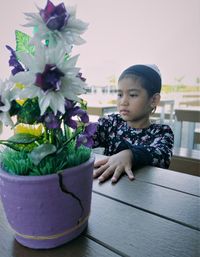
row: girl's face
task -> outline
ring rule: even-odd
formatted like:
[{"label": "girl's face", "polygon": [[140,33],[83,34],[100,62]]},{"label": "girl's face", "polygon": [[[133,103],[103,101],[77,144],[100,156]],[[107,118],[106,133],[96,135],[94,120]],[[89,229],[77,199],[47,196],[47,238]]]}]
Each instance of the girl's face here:
[{"label": "girl's face", "polygon": [[[140,84],[139,80],[136,80],[132,78],[127,77],[119,81],[118,86],[118,101],[117,99],[118,110],[123,120],[127,121],[128,125],[132,127],[138,128],[142,128],[147,127],[150,125],[149,116],[153,108],[157,105],[155,101],[155,96],[149,97],[147,92]],[[158,95],[160,94],[155,94]]]}]

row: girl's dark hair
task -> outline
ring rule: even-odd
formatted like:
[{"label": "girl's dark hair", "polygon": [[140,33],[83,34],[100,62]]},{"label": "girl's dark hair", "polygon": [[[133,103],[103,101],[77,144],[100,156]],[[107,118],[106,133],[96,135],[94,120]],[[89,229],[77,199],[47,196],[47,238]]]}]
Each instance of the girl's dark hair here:
[{"label": "girl's dark hair", "polygon": [[141,84],[141,85],[147,92],[150,97],[154,95],[156,93],[160,93],[161,89],[161,77],[159,73],[152,68],[146,65],[135,65],[131,66],[125,70],[124,70],[120,76],[118,81],[119,81],[125,78],[129,78],[138,79]]}]

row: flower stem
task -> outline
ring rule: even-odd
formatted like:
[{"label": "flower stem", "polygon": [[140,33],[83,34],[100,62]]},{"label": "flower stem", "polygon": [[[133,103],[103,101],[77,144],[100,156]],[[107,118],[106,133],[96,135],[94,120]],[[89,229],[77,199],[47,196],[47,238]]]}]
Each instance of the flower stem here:
[{"label": "flower stem", "polygon": [[66,125],[64,123],[64,127],[65,137],[67,139],[69,139],[72,135],[70,128]]},{"label": "flower stem", "polygon": [[54,140],[54,133],[53,129],[50,129],[49,134],[49,140],[50,144],[53,144]]},{"label": "flower stem", "polygon": [[44,143],[48,141],[47,134],[47,129],[45,125],[44,127]]}]

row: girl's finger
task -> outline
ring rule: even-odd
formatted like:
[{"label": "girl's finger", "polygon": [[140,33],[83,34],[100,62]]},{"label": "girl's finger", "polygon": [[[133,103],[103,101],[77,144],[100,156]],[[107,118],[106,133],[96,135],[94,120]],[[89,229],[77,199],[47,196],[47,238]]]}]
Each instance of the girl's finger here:
[{"label": "girl's finger", "polygon": [[131,169],[131,168],[126,166],[125,169],[125,171],[129,178],[131,180],[135,179],[134,175]]},{"label": "girl's finger", "polygon": [[111,179],[112,184],[113,183],[116,183],[123,172],[124,172],[123,167],[119,166],[115,169],[115,170],[114,174]]},{"label": "girl's finger", "polygon": [[107,163],[105,164],[100,167],[98,165],[99,168],[95,170],[94,169],[93,177],[95,178],[100,176],[105,170],[109,168],[109,166]]},{"label": "girl's finger", "polygon": [[110,158],[106,158],[95,162],[94,164],[94,168],[97,168],[107,163],[109,159]]},{"label": "girl's finger", "polygon": [[114,172],[115,170],[115,168],[113,167],[108,167],[102,174],[99,178],[99,182],[102,182],[110,178]]}]

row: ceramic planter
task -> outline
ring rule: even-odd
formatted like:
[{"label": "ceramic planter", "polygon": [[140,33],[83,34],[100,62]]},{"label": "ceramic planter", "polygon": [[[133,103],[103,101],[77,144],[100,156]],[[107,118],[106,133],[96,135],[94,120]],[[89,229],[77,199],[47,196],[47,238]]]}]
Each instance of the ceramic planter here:
[{"label": "ceramic planter", "polygon": [[52,248],[63,244],[77,237],[86,228],[90,211],[92,187],[92,178],[94,158],[93,155],[88,161],[78,166],[66,169],[58,174],[47,175],[43,176],[18,176],[9,174],[0,168],[0,192],[6,216],[9,223],[15,234],[16,240],[23,245],[32,248],[39,249]]}]

